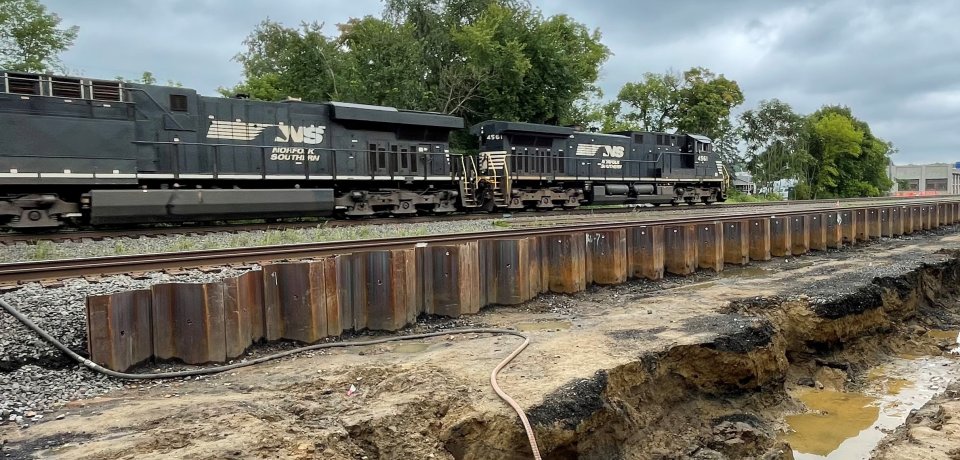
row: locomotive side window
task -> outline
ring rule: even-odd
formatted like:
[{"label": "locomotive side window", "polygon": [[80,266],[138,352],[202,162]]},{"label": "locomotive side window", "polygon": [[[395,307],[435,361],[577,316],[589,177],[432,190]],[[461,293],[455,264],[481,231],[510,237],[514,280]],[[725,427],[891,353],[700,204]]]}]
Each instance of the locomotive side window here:
[{"label": "locomotive side window", "polygon": [[188,103],[186,95],[172,94],[169,97],[170,107],[171,111],[184,112],[188,112]]}]

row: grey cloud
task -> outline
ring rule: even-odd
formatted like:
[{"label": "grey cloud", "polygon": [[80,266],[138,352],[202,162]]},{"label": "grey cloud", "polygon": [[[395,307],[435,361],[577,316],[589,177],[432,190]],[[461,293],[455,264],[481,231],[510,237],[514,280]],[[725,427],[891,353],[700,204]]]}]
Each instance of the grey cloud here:
[{"label": "grey cloud", "polygon": [[[798,2],[751,0],[733,2],[596,0],[532,0],[546,15],[565,13],[602,33],[604,43],[615,53],[601,73],[600,85],[608,97],[614,96],[624,82],[640,79],[645,72],[679,71],[702,65],[739,82],[747,98],[746,109],[763,99],[780,98],[806,114],[828,104],[847,105],[881,137],[894,142],[902,152],[893,158],[898,162],[960,161],[955,145],[960,145],[960,50],[960,27],[960,3],[929,0],[906,2],[895,0],[821,0]],[[310,20],[326,23],[331,34],[334,25],[351,17],[380,13],[383,2],[376,0],[277,0],[272,2],[212,0],[81,2],[73,0],[41,0],[68,23],[81,26],[76,45],[62,57],[70,69],[93,77],[136,76],[148,69],[162,80],[172,78],[207,95],[241,80],[240,67],[230,59],[242,49],[241,42],[255,25],[266,17],[291,25]]]}]

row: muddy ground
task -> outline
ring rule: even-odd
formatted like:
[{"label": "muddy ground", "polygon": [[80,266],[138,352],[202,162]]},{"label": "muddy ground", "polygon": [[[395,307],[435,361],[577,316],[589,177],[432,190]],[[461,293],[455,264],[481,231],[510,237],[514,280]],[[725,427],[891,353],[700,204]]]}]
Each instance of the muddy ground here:
[{"label": "muddy ground", "polygon": [[[535,429],[544,459],[749,458],[792,458],[784,416],[808,411],[793,394],[801,387],[854,391],[872,367],[895,355],[947,355],[948,345],[930,329],[958,330],[960,310],[956,295],[960,277],[960,234],[950,228],[925,236],[882,240],[845,250],[781,259],[711,274],[593,289],[575,296],[545,296],[520,307],[490,308],[475,316],[453,321],[426,319],[408,333],[454,326],[516,327],[527,331],[533,342],[500,376],[500,385],[524,407]],[[500,459],[531,458],[518,417],[489,389],[489,371],[519,343],[514,337],[458,336],[407,343],[316,352],[206,378],[131,384],[105,397],[76,401],[28,428],[0,425],[3,454],[11,458],[282,458],[286,459],[467,458]],[[957,442],[952,421],[915,415],[911,427],[893,432],[878,453],[886,458],[927,458],[893,446]],[[956,386],[938,404],[946,412],[960,410]]]}]

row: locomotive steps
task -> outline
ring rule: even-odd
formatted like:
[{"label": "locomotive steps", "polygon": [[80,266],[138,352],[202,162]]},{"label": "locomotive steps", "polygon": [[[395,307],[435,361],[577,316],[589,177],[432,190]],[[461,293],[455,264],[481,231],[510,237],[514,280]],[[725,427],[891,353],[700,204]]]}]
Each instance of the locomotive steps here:
[{"label": "locomotive steps", "polygon": [[[414,331],[466,325],[516,326],[533,336],[533,345],[501,375],[501,386],[518,399],[533,421],[545,458],[741,458],[789,451],[779,440],[785,415],[804,410],[793,391],[809,383],[852,390],[868,376],[867,368],[897,353],[939,354],[942,343],[929,329],[957,329],[960,265],[956,252],[937,253],[941,248],[960,249],[960,238],[952,226],[925,236],[887,239],[812,256],[780,258],[719,274],[667,279],[657,283],[638,280],[614,287],[590,289],[572,296],[547,295],[513,307],[494,307],[459,320],[419,322]],[[385,346],[299,357],[197,382],[168,382],[152,388],[129,388],[104,399],[77,403],[66,409],[72,415],[24,430],[0,429],[13,446],[41,447],[58,433],[57,445],[73,440],[90,440],[48,453],[75,458],[178,455],[310,458],[526,458],[524,436],[515,418],[486,387],[487,371],[515,345],[509,338],[429,340],[415,346]],[[359,390],[352,395],[345,394],[352,384]]]}]

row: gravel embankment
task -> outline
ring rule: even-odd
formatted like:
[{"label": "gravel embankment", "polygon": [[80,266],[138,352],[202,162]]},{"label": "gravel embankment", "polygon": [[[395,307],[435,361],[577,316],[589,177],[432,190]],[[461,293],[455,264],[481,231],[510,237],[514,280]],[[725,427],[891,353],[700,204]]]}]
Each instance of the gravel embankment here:
[{"label": "gravel embankment", "polygon": [[[0,312],[0,423],[26,423],[73,399],[98,395],[121,386],[121,382],[100,375],[80,367],[38,337],[6,312]],[[109,277],[95,283],[80,279],[67,280],[61,288],[44,288],[35,282],[0,296],[8,303],[20,311],[53,336],[75,351],[86,355],[85,298],[90,295],[99,295],[149,287],[154,284],[170,282],[210,282],[243,273],[238,270],[226,269],[217,273],[189,272],[181,275],[155,274],[136,279],[124,275]]]}]

